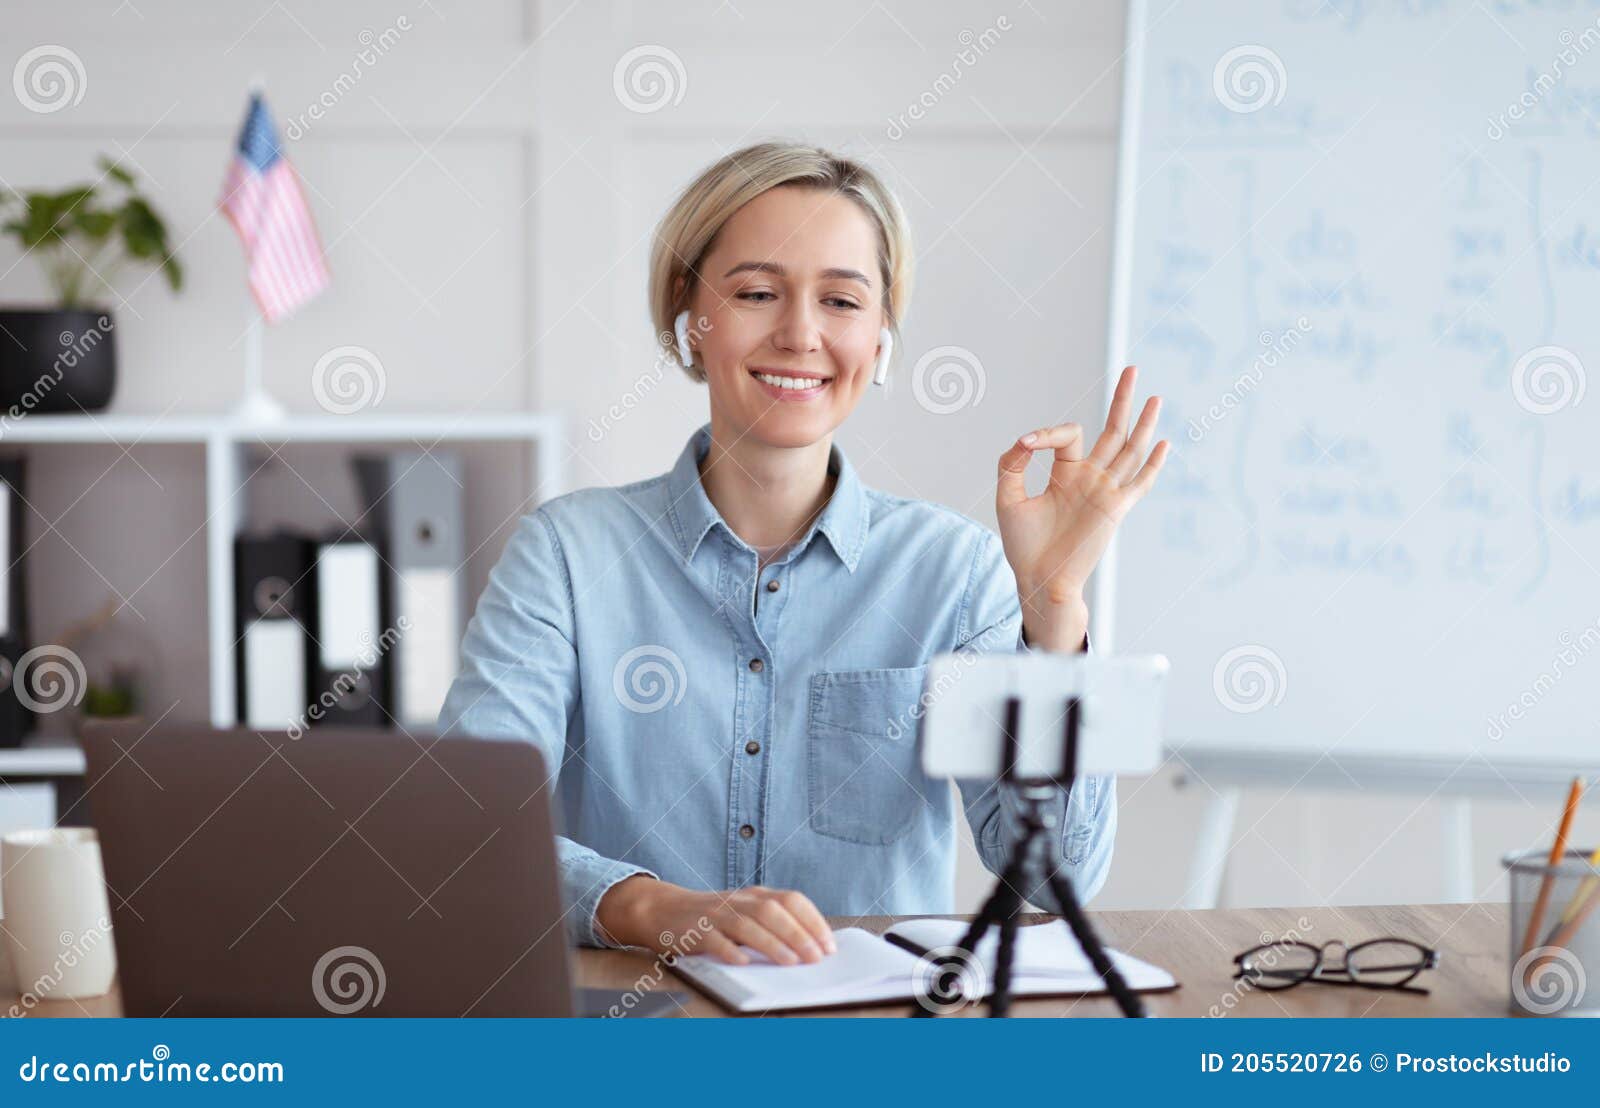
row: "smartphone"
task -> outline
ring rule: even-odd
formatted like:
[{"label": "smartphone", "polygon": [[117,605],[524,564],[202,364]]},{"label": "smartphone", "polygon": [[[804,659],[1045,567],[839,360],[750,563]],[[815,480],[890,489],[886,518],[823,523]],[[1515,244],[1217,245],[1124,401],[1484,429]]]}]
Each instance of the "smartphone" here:
[{"label": "smartphone", "polygon": [[[934,656],[927,668],[918,727],[922,766],[929,775],[970,779],[1001,778],[1010,753],[1016,778],[1064,783],[1068,778],[1068,723],[1075,703],[1075,774],[1152,774],[1159,766],[1163,754],[1162,714],[1169,663],[1164,655],[1099,656],[1094,654],[953,652]],[[1018,714],[1014,748],[1004,740],[1009,699],[1018,699]]]}]

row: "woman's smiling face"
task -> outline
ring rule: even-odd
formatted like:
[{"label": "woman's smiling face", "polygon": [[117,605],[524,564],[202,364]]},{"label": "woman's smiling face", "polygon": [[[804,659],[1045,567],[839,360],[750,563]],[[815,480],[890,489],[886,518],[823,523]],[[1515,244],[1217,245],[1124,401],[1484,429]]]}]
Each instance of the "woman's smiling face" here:
[{"label": "woman's smiling face", "polygon": [[701,281],[688,308],[696,331],[696,358],[705,368],[713,418],[738,437],[748,435],[773,446],[794,447],[812,444],[834,431],[852,411],[873,374],[880,330],[886,323],[875,230],[869,218],[850,198],[799,186],[779,186],[750,201],[725,223],[700,267]]}]

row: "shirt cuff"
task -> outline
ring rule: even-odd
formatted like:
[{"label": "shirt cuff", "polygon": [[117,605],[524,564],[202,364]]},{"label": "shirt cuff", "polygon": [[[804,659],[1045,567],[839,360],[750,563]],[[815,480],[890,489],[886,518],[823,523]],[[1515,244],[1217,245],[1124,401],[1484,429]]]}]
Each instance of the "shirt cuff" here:
[{"label": "shirt cuff", "polygon": [[[1026,636],[1025,629],[1019,627],[1019,634],[1016,648],[1018,653],[1032,653],[1037,651],[1029,644]],[[1090,639],[1086,629],[1083,641],[1080,647],[1080,652],[1085,653],[1090,652]]]},{"label": "shirt cuff", "polygon": [[578,944],[583,946],[617,948],[625,946],[607,934],[597,921],[596,914],[600,901],[613,886],[632,876],[643,875],[659,879],[658,875],[646,868],[629,863],[594,856],[575,863],[565,876],[567,888],[578,890],[572,905],[573,935]]}]

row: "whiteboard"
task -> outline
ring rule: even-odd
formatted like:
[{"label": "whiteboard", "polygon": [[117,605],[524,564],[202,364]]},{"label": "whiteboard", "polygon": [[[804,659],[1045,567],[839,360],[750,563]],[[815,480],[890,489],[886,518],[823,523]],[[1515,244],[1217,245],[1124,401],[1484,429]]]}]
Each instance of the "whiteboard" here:
[{"label": "whiteboard", "polygon": [[1594,765],[1600,758],[1600,397],[1585,397],[1600,349],[1600,3],[1491,0],[1278,0],[1258,3],[1136,2],[1131,7],[1110,358],[1141,366],[1141,392],[1165,396],[1162,432],[1174,448],[1156,489],[1122,524],[1114,576],[1116,649],[1169,655],[1168,742],[1175,749],[1387,755],[1409,758]]}]

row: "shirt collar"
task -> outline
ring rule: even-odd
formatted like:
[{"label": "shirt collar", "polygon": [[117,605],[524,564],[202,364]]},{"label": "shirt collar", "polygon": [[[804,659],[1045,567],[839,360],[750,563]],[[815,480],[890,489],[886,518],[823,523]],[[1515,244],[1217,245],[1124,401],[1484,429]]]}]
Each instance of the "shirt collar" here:
[{"label": "shirt collar", "polygon": [[[667,508],[679,547],[686,561],[691,561],[703,537],[714,526],[721,525],[730,537],[737,538],[706,495],[700,479],[699,463],[706,455],[712,442],[709,422],[693,433],[666,479]],[[837,476],[834,491],[812,528],[796,542],[803,549],[815,531],[821,531],[847,570],[854,573],[864,545],[868,523],[867,500],[857,474],[836,442],[830,446],[828,469]]]}]

